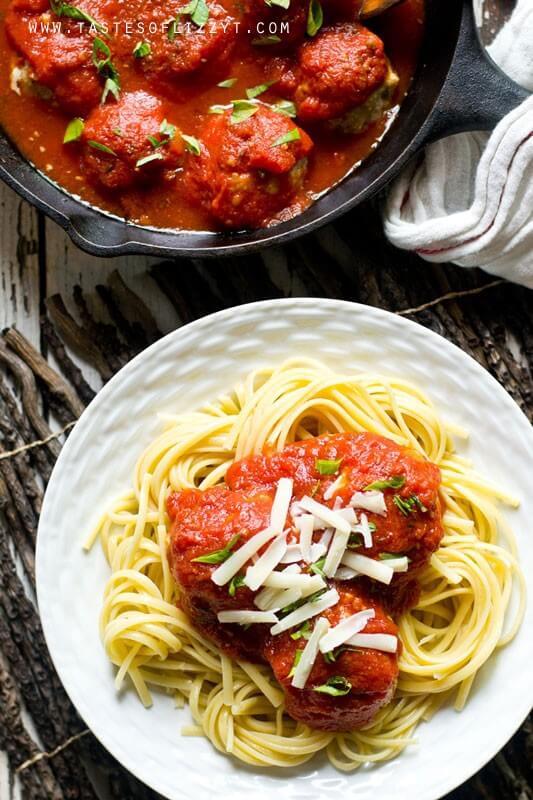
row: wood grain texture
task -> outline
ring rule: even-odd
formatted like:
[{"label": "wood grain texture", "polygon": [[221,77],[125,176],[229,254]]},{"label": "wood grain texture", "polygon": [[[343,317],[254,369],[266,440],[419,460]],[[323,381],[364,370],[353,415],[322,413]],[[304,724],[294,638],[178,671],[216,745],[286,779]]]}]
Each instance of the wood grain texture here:
[{"label": "wood grain texture", "polygon": [[[448,338],[481,362],[508,390],[531,420],[533,416],[533,341],[532,292],[506,283],[495,286],[492,278],[474,270],[426,264],[413,255],[400,252],[384,241],[376,202],[355,211],[335,225],[287,247],[252,256],[221,261],[184,260],[163,262],[140,258],[106,261],[81,254],[51,222],[39,228],[30,210],[3,209],[12,219],[22,217],[24,236],[35,244],[25,245],[24,279],[32,288],[27,313],[21,314],[22,278],[1,285],[3,326],[16,324],[38,350],[39,346],[62,380],[53,379],[36,356],[12,331],[0,339],[0,443],[5,451],[21,447],[50,430],[48,413],[51,408],[58,419],[69,421],[117,369],[150,342],[180,324],[217,310],[256,300],[288,296],[327,296],[367,303],[401,313]],[[126,773],[89,734],[77,739],[51,758],[41,758],[18,773],[16,768],[37,754],[55,749],[84,729],[64,694],[47,654],[33,600],[33,544],[42,495],[62,438],[45,446],[27,451],[0,464],[0,759],[0,800],[27,800],[81,798],[105,800],[157,800],[157,796]],[[533,730],[529,720],[496,758],[447,800],[533,800]],[[21,275],[8,266],[17,253],[17,238],[2,217],[7,239],[2,244],[2,275]],[[435,299],[455,292],[456,296],[435,304]],[[39,309],[44,316],[39,331]]]}]

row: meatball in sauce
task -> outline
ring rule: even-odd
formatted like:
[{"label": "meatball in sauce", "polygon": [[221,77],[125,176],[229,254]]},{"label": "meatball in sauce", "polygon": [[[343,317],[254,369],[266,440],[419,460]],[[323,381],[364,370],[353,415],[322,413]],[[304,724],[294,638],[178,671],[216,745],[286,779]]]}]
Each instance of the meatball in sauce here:
[{"label": "meatball in sauce", "polygon": [[[439,495],[440,469],[411,450],[373,433],[327,435],[289,445],[279,453],[251,456],[231,465],[224,484],[204,491],[193,489],[171,493],[166,504],[171,521],[169,560],[179,590],[180,604],[195,626],[233,658],[268,663],[286,695],[286,709],[293,718],[322,730],[347,731],[366,725],[393,696],[398,676],[398,657],[401,650],[395,618],[416,600],[416,575],[437,548],[443,533]],[[231,581],[220,579],[220,566],[250,541],[268,531],[282,481],[290,488],[290,507],[282,527],[288,550],[296,550],[296,555],[279,563],[272,574],[291,583],[287,569],[301,585],[312,577],[314,592],[273,611],[267,624],[258,621],[250,625],[224,620],[224,612],[253,612],[268,607],[265,592],[270,584],[249,588],[247,571],[270,546],[265,542],[251,560],[246,559]],[[332,632],[343,622],[356,623],[362,612],[365,618],[361,628],[366,637],[361,644],[347,642],[331,652],[317,653],[302,688],[293,685],[294,671],[319,619]],[[326,574],[330,550],[334,547],[333,528],[325,545],[328,523],[320,521],[320,514],[328,511],[350,521],[352,532],[346,540],[333,573]],[[313,562],[306,556],[301,541],[300,512],[318,507],[308,546],[323,557]],[[348,568],[355,561],[365,564],[360,571]],[[398,573],[386,564],[399,565]]]}]

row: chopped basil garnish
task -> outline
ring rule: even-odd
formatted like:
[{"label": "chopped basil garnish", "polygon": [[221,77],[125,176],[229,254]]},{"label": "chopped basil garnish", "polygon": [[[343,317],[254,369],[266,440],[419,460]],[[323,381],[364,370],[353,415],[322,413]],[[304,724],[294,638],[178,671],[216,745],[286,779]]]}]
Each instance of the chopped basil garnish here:
[{"label": "chopped basil garnish", "polygon": [[347,547],[350,549],[356,549],[364,545],[364,541],[361,533],[351,533],[348,540]]},{"label": "chopped basil garnish", "polygon": [[301,139],[300,132],[298,128],[294,128],[285,134],[281,136],[273,143],[273,147],[279,146],[293,142]]},{"label": "chopped basil garnish", "polygon": [[123,138],[125,134],[124,133],[121,128],[114,128],[113,131],[113,133],[121,138]]},{"label": "chopped basil garnish", "polygon": [[79,140],[84,130],[84,123],[83,119],[79,118],[74,118],[68,125],[65,131],[63,143],[66,144]]},{"label": "chopped basil garnish", "polygon": [[290,636],[293,640],[297,640],[301,638],[308,640],[311,635],[311,625],[309,620],[306,620],[298,630],[290,634]]},{"label": "chopped basil garnish", "polygon": [[[394,560],[405,557],[402,554],[392,553],[383,552],[378,555],[379,559],[384,561],[389,560]],[[408,563],[410,563],[410,559],[408,557],[407,559]]]},{"label": "chopped basil garnish", "polygon": [[237,79],[235,78],[230,78],[225,80],[218,83],[217,86],[220,88],[230,88],[236,83]]},{"label": "chopped basil garnish", "polygon": [[265,0],[265,4],[270,7],[274,6],[282,8],[286,10],[290,7],[290,0]]},{"label": "chopped basil garnish", "polygon": [[313,563],[309,567],[310,571],[324,578],[326,577],[323,570],[326,559],[325,556]]},{"label": "chopped basil garnish", "polygon": [[118,101],[120,92],[120,81],[118,72],[111,60],[111,51],[107,44],[97,36],[93,41],[92,58],[93,63],[99,74],[105,78],[104,88],[101,100],[102,104],[106,102],[108,95],[112,94]]},{"label": "chopped basil garnish", "polygon": [[277,44],[281,42],[281,38],[276,35],[268,35],[253,39],[251,43],[254,46],[271,46]]},{"label": "chopped basil garnish", "polygon": [[188,16],[196,27],[203,27],[207,22],[209,18],[209,8],[205,0],[192,0],[188,4],[179,9],[177,16],[171,23],[167,34],[168,38],[172,43],[175,40],[182,17]]},{"label": "chopped basil garnish", "polygon": [[176,126],[170,124],[165,118],[160,126],[159,133],[164,136],[168,137],[168,140],[172,140],[175,136],[176,132]]},{"label": "chopped basil garnish", "polygon": [[92,140],[88,140],[87,144],[92,148],[107,154],[117,157],[117,154],[109,147],[99,142]]},{"label": "chopped basil garnish", "polygon": [[272,81],[246,89],[246,97],[250,100],[262,94],[270,88],[277,81]]},{"label": "chopped basil garnish", "polygon": [[247,100],[237,100],[232,103],[233,110],[230,119],[231,124],[236,124],[245,120],[251,117],[259,110],[259,106]]},{"label": "chopped basil garnish", "polygon": [[59,17],[65,17],[86,23],[107,38],[110,38],[105,26],[100,23],[91,16],[77,7],[67,3],[61,2],[61,0],[50,0],[50,8],[55,15]]},{"label": "chopped basil garnish", "polygon": [[318,32],[322,26],[323,22],[323,12],[321,4],[319,0],[310,0],[309,9],[308,8],[307,26],[306,30],[309,37],[314,37]]},{"label": "chopped basil garnish", "polygon": [[285,615],[297,609],[303,605],[309,602],[316,602],[327,590],[327,588],[323,588],[312,594],[306,597],[301,598],[297,600],[285,607],[281,609],[280,613]]},{"label": "chopped basil garnish", "polygon": [[313,691],[335,696],[342,696],[346,695],[351,691],[352,685],[344,676],[332,676],[327,680],[325,684],[319,686],[313,687]]},{"label": "chopped basil garnish", "polygon": [[228,591],[229,595],[233,597],[238,589],[246,585],[245,580],[245,576],[240,574],[236,574],[231,580],[228,587]]},{"label": "chopped basil garnish", "polygon": [[134,58],[139,59],[144,58],[151,54],[151,46],[149,42],[145,41],[139,41],[135,46],[132,52]]},{"label": "chopped basil garnish", "polygon": [[395,489],[403,487],[405,483],[405,477],[400,475],[396,475],[389,479],[377,480],[365,487],[363,491],[382,490],[389,488],[393,488]]},{"label": "chopped basil garnish", "polygon": [[332,475],[336,474],[339,470],[342,458],[338,460],[317,459],[315,463],[315,468],[317,472],[321,475]]},{"label": "chopped basil garnish", "polygon": [[272,109],[278,113],[281,113],[292,118],[296,117],[296,109],[295,104],[291,101],[285,100],[281,100],[271,105]]},{"label": "chopped basil garnish", "polygon": [[327,663],[334,663],[336,660],[337,656],[334,650],[322,654],[324,659]]},{"label": "chopped basil garnish", "polygon": [[182,133],[181,136],[185,144],[186,149],[190,152],[197,156],[201,155],[201,149],[200,142],[195,137],[187,135]]},{"label": "chopped basil garnish", "polygon": [[136,168],[140,168],[150,163],[155,161],[159,161],[164,159],[164,157],[161,153],[157,152],[149,155],[140,159],[136,163]]},{"label": "chopped basil garnish", "polygon": [[303,652],[304,651],[300,649],[295,652],[293,664],[291,669],[288,675],[289,678],[294,676],[297,667],[301,659],[302,654]]},{"label": "chopped basil garnish", "polygon": [[195,562],[211,564],[217,564],[222,563],[227,560],[230,556],[234,547],[241,538],[241,534],[237,534],[231,538],[231,539],[225,547],[221,549],[193,559],[192,562]]},{"label": "chopped basil garnish", "polygon": [[393,500],[394,503],[402,514],[406,516],[415,511],[418,510],[422,512],[427,512],[428,510],[415,493],[409,497],[405,498],[398,495],[394,495]]}]

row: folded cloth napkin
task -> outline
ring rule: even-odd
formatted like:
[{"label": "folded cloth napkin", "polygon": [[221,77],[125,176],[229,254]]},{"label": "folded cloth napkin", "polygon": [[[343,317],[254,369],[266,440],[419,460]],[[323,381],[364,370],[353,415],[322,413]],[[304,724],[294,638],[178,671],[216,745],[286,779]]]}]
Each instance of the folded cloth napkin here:
[{"label": "folded cloth napkin", "polygon": [[[393,184],[384,209],[385,234],[399,248],[416,251],[423,259],[434,262],[452,261],[462,267],[480,267],[489,272],[533,288],[533,95],[502,120],[492,133],[465,133],[452,136],[428,146],[421,161],[409,165]],[[533,0],[518,0],[512,16],[488,48],[492,58],[516,82],[533,92]]]}]

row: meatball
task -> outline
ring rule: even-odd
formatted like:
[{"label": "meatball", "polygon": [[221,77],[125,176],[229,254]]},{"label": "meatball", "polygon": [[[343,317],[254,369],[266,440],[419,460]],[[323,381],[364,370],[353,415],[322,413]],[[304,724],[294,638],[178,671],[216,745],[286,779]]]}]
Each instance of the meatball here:
[{"label": "meatball", "polygon": [[183,150],[181,138],[176,136],[176,129],[166,122],[165,107],[160,100],[142,91],[123,94],[118,102],[99,107],[93,110],[86,121],[82,137],[84,168],[89,179],[107,190],[117,191],[152,180],[155,174],[168,173],[178,167]]},{"label": "meatball", "polygon": [[188,77],[194,73],[196,78],[207,69],[211,80],[214,72],[225,69],[228,59],[236,40],[237,30],[235,21],[223,7],[213,2],[208,4],[209,16],[205,24],[197,27],[188,15],[180,15],[180,9],[185,7],[183,2],[162,3],[152,0],[141,5],[138,16],[139,22],[144,22],[147,32],[155,22],[161,30],[169,23],[169,18],[174,18],[174,22],[170,24],[168,34],[148,37],[151,52],[145,57],[139,60],[138,65],[151,80],[170,82]]},{"label": "meatball", "polygon": [[373,33],[357,23],[340,23],[323,29],[315,38],[306,42],[299,48],[295,64],[287,70],[287,64],[280,65],[280,90],[293,97],[297,110],[298,118],[307,123],[330,123],[346,132],[356,133],[383,114],[390,103],[397,79],[386,58],[382,41]]},{"label": "meatball", "polygon": [[310,137],[288,117],[264,105],[247,104],[242,116],[236,107],[221,114],[212,116],[207,122],[201,135],[201,155],[189,155],[186,185],[189,196],[222,224],[230,228],[257,227],[268,223],[277,212],[289,205],[302,186],[307,166],[307,157],[313,147]]},{"label": "meatball", "polygon": [[253,600],[254,594],[246,587],[235,588],[233,595],[228,592],[229,586],[218,587],[210,578],[217,565],[193,560],[221,550],[233,542],[236,547],[241,546],[248,538],[267,527],[273,498],[273,491],[261,492],[253,496],[242,493],[231,492],[225,487],[216,487],[206,491],[186,490],[170,495],[167,505],[169,516],[173,522],[170,534],[169,559],[173,575],[178,585],[180,593],[180,604],[196,627],[234,658],[261,660],[261,639],[265,632],[263,626],[255,625],[251,631],[243,630],[242,626],[229,624],[220,625],[216,615],[221,610],[242,609],[254,609]]},{"label": "meatball", "polygon": [[[102,83],[92,61],[93,38],[88,27],[84,28],[77,21],[66,18],[59,19],[51,12],[48,0],[14,0],[9,7],[5,21],[6,31],[13,45],[30,66],[32,80],[40,87],[45,87],[51,91],[60,106],[66,111],[75,114],[84,114],[99,103],[102,93]],[[86,0],[80,0],[76,7],[89,13],[91,3]],[[53,29],[46,27],[54,25]]]},{"label": "meatball", "polygon": [[[395,476],[403,479],[401,486],[383,489],[387,515],[364,511],[368,519],[375,527],[372,536],[372,547],[360,549],[364,555],[377,559],[381,553],[409,556],[410,572],[426,564],[431,554],[438,548],[443,533],[441,509],[438,493],[440,482],[440,471],[438,467],[422,458],[418,453],[377,434],[364,432],[356,434],[344,433],[313,438],[287,446],[282,451],[271,456],[257,455],[240,460],[231,466],[225,478],[230,489],[242,491],[265,489],[273,489],[281,476],[293,477],[293,495],[298,498],[311,493],[314,499],[331,507],[339,497],[346,506],[356,491],[361,491],[377,480],[386,480]],[[339,461],[339,472],[332,476],[320,476],[316,466],[318,460]],[[402,502],[415,496],[421,505],[414,505],[410,512]],[[328,500],[324,500],[324,494],[336,480],[338,488]],[[393,581],[402,581],[403,574],[398,572]]]},{"label": "meatball", "polygon": [[[291,636],[292,630],[276,636],[268,637],[263,651],[285,693],[285,706],[288,714],[294,719],[312,727],[328,731],[351,731],[369,723],[380,709],[392,699],[396,686],[398,674],[398,652],[392,654],[369,649],[339,648],[334,661],[327,661],[321,653],[317,657],[304,689],[297,689],[291,685],[291,671],[295,662],[297,652],[303,650],[306,640],[294,640]],[[344,619],[360,611],[371,608],[376,612],[374,618],[369,620],[363,632],[372,634],[381,633],[398,636],[398,629],[379,603],[373,600],[361,590],[352,586],[348,588],[336,585],[340,598],[338,603],[323,614],[334,627]],[[339,677],[345,681],[345,694],[341,696],[332,696],[317,690],[329,680]]]},{"label": "meatball", "polygon": [[286,49],[302,42],[305,37],[309,4],[307,0],[291,0],[288,8],[284,9],[277,5],[268,3],[263,0],[244,0],[244,27],[253,44],[257,45],[258,49],[263,49],[269,52]]}]

